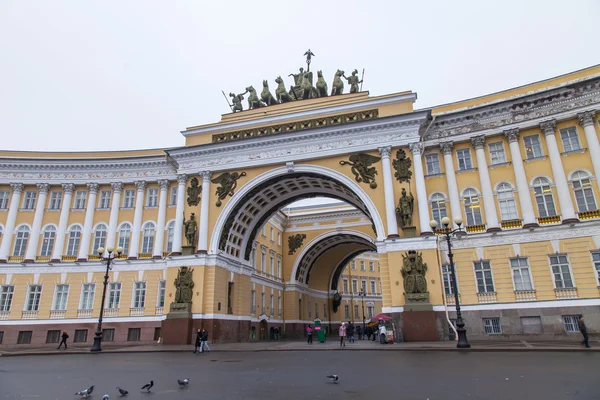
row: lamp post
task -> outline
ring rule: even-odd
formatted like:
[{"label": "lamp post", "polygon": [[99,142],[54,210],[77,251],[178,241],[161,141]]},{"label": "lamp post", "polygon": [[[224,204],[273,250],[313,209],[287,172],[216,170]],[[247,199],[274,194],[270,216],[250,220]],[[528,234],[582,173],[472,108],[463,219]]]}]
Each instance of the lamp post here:
[{"label": "lamp post", "polygon": [[107,284],[109,276],[110,265],[112,260],[117,256],[120,256],[123,251],[123,247],[118,247],[116,250],[116,256],[115,253],[115,249],[110,245],[106,250],[108,253],[108,257],[103,257],[105,250],[102,246],[97,249],[99,255],[102,260],[106,261],[106,272],[104,278],[103,286],[102,299],[100,307],[100,311],[97,328],[94,339],[93,345],[90,351],[93,352],[97,352],[102,351],[101,345],[102,337],[102,320],[103,316],[106,292]]},{"label": "lamp post", "polygon": [[[446,238],[448,249],[448,256],[450,264],[450,270],[452,278],[452,287],[455,297],[456,319],[456,330],[458,334],[458,339],[457,348],[470,348],[470,345],[467,339],[466,331],[460,307],[459,296],[456,283],[456,275],[451,244],[451,236],[457,234],[464,232],[461,226],[463,222],[462,218],[458,216],[454,218],[454,223],[459,227],[453,230],[449,227],[451,223],[450,218],[446,217],[442,218],[441,222],[444,227],[444,232],[441,232]],[[431,219],[430,226],[435,234],[438,225],[437,221]]]},{"label": "lamp post", "polygon": [[359,293],[359,295],[362,299],[362,311],[363,329],[363,334],[364,336],[365,328],[365,317],[364,300],[366,295],[366,291],[361,290]]}]

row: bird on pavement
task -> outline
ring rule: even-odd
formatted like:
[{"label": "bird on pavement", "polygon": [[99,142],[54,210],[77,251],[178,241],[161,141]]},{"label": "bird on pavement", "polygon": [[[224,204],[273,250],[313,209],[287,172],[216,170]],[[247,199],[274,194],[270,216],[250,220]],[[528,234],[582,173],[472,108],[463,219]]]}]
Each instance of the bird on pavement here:
[{"label": "bird on pavement", "polygon": [[117,386],[116,388],[119,392],[121,396],[124,396],[128,395],[128,391],[125,390]]},{"label": "bird on pavement", "polygon": [[154,383],[152,379],[150,382],[150,383],[144,385],[141,389],[142,390],[146,389],[148,393],[149,391],[150,393],[150,389],[153,387]]},{"label": "bird on pavement", "polygon": [[332,383],[336,383],[337,385],[339,378],[339,376],[334,374],[335,375],[330,375],[326,377],[330,379]]},{"label": "bird on pavement", "polygon": [[88,388],[79,392],[75,393],[75,395],[80,396],[83,398],[87,398],[91,395],[92,391],[93,393],[94,385],[93,385]]},{"label": "bird on pavement", "polygon": [[102,397],[102,400],[109,400],[109,396],[110,395],[106,394]]},{"label": "bird on pavement", "polygon": [[180,380],[178,379],[177,381],[180,387],[183,387],[188,385],[189,383],[189,378],[185,377],[187,378],[182,379],[184,380]]}]

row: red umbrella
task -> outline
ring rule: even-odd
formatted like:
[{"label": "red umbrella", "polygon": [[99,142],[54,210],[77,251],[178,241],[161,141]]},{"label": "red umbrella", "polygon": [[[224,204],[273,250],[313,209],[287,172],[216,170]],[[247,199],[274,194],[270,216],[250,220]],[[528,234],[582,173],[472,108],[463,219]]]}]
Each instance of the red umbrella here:
[{"label": "red umbrella", "polygon": [[392,318],[382,313],[380,313],[371,318],[370,321],[373,322],[380,320],[390,321]]}]

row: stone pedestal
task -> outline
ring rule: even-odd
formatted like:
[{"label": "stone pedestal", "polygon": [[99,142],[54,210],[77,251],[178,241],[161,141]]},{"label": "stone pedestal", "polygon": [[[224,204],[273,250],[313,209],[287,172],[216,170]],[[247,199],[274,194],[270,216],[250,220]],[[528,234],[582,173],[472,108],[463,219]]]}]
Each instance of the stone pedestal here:
[{"label": "stone pedestal", "polygon": [[185,245],[183,246],[182,247],[182,255],[191,255],[195,253],[195,246],[191,245]]},{"label": "stone pedestal", "polygon": [[162,321],[161,328],[162,343],[167,345],[178,344],[178,345],[191,343],[192,335],[192,321],[191,303],[171,303],[169,312],[166,316],[166,319]]},{"label": "stone pedestal", "polygon": [[413,342],[434,341],[438,341],[438,336],[435,313],[432,306],[429,301],[429,293],[421,294],[406,294],[406,303],[404,307],[403,318],[403,337],[406,342]]},{"label": "stone pedestal", "polygon": [[405,239],[406,238],[416,237],[416,227],[412,226],[407,226],[402,228]]}]

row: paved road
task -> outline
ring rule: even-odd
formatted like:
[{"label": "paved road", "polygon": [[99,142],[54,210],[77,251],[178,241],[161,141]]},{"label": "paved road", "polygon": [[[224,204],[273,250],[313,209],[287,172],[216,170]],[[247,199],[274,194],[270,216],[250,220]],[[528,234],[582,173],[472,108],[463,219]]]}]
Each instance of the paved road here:
[{"label": "paved road", "polygon": [[[104,393],[109,393],[112,399],[117,398],[115,386],[119,385],[130,391],[129,399],[181,400],[196,399],[350,399],[400,399],[405,400],[504,399],[598,399],[600,391],[599,369],[600,353],[517,353],[402,352],[378,351],[361,352],[340,350],[320,352],[221,353],[215,352],[196,355],[189,353],[91,354],[60,357],[36,356],[0,358],[0,399],[70,400],[77,398],[72,394],[92,384],[97,387],[92,399],[100,399]],[[139,388],[150,379],[155,380],[155,389],[150,394],[140,393]],[[176,379],[187,376],[191,379],[190,388],[182,390],[177,387]],[[340,374],[340,384],[330,384],[325,376],[332,373]]]}]

